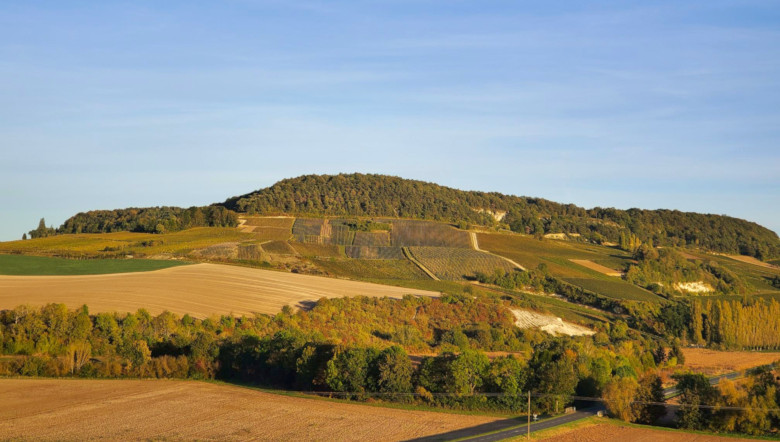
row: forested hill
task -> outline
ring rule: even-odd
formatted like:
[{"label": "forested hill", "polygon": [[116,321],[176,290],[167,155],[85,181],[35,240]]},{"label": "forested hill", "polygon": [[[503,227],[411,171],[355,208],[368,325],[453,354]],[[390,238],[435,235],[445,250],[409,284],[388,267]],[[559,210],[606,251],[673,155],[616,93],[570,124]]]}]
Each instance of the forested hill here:
[{"label": "forested hill", "polygon": [[324,216],[380,216],[425,219],[485,225],[497,223],[495,219],[484,211],[507,212],[502,221],[514,231],[532,234],[561,233],[575,233],[591,241],[625,243],[634,234],[640,241],[658,246],[695,246],[719,252],[744,254],[764,259],[780,256],[780,241],[775,233],[755,223],[727,216],[692,213],[668,210],[655,210],[598,208],[586,209],[569,204],[561,204],[542,199],[472,191],[463,191],[425,182],[382,175],[360,174],[341,174],[337,175],[309,175],[283,180],[270,187],[227,200],[222,205],[231,210],[253,214],[286,214]]}]

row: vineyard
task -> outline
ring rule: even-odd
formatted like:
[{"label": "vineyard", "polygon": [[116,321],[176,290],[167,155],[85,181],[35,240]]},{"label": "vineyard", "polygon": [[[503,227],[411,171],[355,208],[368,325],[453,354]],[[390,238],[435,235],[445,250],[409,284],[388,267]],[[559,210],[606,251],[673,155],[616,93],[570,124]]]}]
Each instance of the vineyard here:
[{"label": "vineyard", "polygon": [[264,251],[268,253],[275,254],[289,255],[293,255],[297,253],[290,244],[285,241],[273,241],[262,244],[261,246]]},{"label": "vineyard", "polygon": [[354,240],[351,245],[357,246],[380,247],[386,247],[391,245],[390,236],[390,232],[355,232]]},{"label": "vineyard", "polygon": [[323,244],[305,243],[295,242],[290,244],[293,249],[299,254],[306,257],[344,257],[344,256],[339,247],[335,245]]},{"label": "vineyard", "polygon": [[304,218],[296,218],[292,228],[292,233],[296,240],[303,242],[322,242],[322,232],[326,220],[322,219]]},{"label": "vineyard", "polygon": [[475,250],[462,248],[428,247],[409,247],[410,254],[438,277],[447,280],[460,280],[474,277],[476,272],[491,273],[498,269],[509,272],[513,270],[514,266],[499,257]]},{"label": "vineyard", "polygon": [[422,221],[396,220],[392,222],[392,229],[390,233],[391,245],[398,247],[425,246],[430,247],[444,247],[467,248],[471,248],[471,243],[468,232],[456,229],[448,225],[438,223]]},{"label": "vineyard", "polygon": [[330,238],[330,244],[337,245],[342,245],[347,246],[352,245],[354,240],[356,237],[356,232],[350,230],[349,226],[342,223],[332,221],[328,224],[330,227]]},{"label": "vineyard", "polygon": [[401,247],[381,247],[359,246],[345,246],[346,255],[351,258],[358,259],[382,260],[395,259],[404,259]]},{"label": "vineyard", "polygon": [[428,276],[408,260],[404,259],[361,260],[353,259],[312,259],[316,266],[328,274],[343,277],[389,283],[396,280],[429,280]]},{"label": "vineyard", "polygon": [[585,278],[564,278],[564,281],[595,293],[616,299],[625,300],[658,302],[662,299],[651,292],[648,291],[626,282],[622,281],[609,281]]}]

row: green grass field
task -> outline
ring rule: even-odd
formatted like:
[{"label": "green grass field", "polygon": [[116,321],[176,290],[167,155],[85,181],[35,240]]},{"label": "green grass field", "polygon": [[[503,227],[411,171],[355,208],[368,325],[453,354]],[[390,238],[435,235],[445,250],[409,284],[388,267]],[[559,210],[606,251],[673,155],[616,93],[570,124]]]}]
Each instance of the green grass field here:
[{"label": "green grass field", "polygon": [[77,260],[35,256],[13,255],[0,255],[0,274],[5,275],[78,275],[141,272],[156,270],[177,266],[189,264],[181,261],[133,259],[99,259]]}]

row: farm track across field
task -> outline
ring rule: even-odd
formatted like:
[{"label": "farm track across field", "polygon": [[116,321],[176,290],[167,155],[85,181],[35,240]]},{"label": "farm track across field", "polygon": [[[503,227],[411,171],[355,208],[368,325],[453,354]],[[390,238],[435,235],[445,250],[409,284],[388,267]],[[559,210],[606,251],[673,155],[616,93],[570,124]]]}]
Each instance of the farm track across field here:
[{"label": "farm track across field", "polygon": [[376,441],[405,440],[449,432],[460,428],[476,426],[498,420],[494,417],[461,415],[385,408],[271,394],[234,386],[188,381],[156,380],[76,380],[2,379],[0,385],[0,433],[3,439],[66,440],[123,439],[142,440],[336,440]]},{"label": "farm track across field", "polygon": [[188,313],[197,317],[207,317],[213,314],[231,314],[277,313],[284,305],[301,306],[324,297],[364,296],[401,298],[405,294],[428,296],[439,296],[437,292],[396,287],[370,283],[214,264],[197,264],[149,272],[126,274],[66,276],[0,276],[0,309],[13,308],[22,304],[42,305],[49,303],[63,303],[72,309],[87,304],[91,312],[114,311],[132,312],[144,307],[154,315],[166,310],[180,314]]}]

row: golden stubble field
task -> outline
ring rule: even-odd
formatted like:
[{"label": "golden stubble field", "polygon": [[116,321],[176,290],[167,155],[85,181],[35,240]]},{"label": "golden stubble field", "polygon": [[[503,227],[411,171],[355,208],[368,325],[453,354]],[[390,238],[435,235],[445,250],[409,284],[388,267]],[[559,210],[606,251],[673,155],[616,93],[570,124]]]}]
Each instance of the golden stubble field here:
[{"label": "golden stubble field", "polygon": [[570,431],[564,431],[548,438],[541,438],[542,441],[557,442],[624,442],[628,441],[637,442],[733,442],[755,440],[747,439],[690,433],[679,431],[668,431],[659,429],[631,427],[606,423],[581,427]]},{"label": "golden stubble field", "polygon": [[0,382],[0,439],[71,440],[149,440],[315,440],[387,441],[412,439],[493,422],[499,418],[403,410],[276,395],[233,386],[187,381],[146,380],[72,380],[6,379]]},{"label": "golden stubble field", "polygon": [[255,313],[276,314],[285,305],[296,306],[325,297],[366,296],[399,298],[406,294],[425,296],[439,296],[435,292],[354,281],[214,264],[198,264],[148,272],[100,275],[58,276],[0,276],[0,309],[13,308],[23,304],[42,305],[49,303],[62,303],[73,309],[87,304],[91,312],[133,312],[142,307],[154,315],[166,310],[179,314],[188,314],[198,317],[207,317],[213,314],[251,315]]},{"label": "golden stubble field", "polygon": [[685,357],[685,367],[697,372],[702,372],[708,374],[716,374],[734,371],[740,371],[759,366],[773,363],[780,360],[780,352],[725,351],[720,351],[703,348],[683,348],[682,350]]}]

